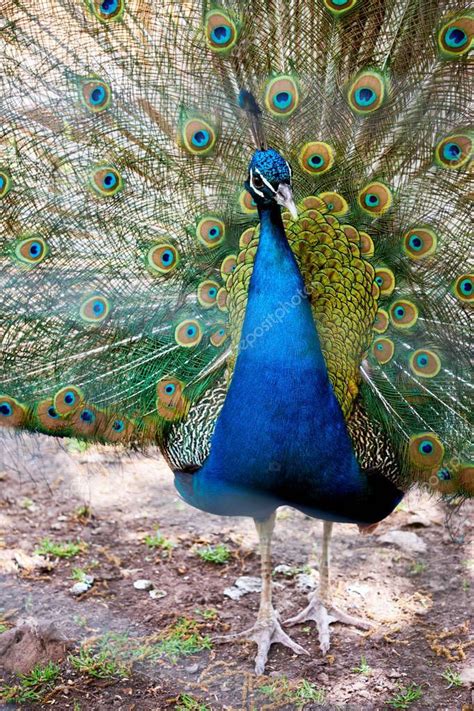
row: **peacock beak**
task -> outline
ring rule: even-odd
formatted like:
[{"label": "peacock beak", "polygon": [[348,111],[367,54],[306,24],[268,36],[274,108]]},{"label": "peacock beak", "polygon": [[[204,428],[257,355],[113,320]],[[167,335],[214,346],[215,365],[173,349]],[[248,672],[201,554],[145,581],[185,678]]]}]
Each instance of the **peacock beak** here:
[{"label": "peacock beak", "polygon": [[294,221],[298,219],[298,214],[296,206],[294,201],[291,187],[286,183],[280,183],[276,192],[275,197],[276,203],[289,210],[289,211]]}]

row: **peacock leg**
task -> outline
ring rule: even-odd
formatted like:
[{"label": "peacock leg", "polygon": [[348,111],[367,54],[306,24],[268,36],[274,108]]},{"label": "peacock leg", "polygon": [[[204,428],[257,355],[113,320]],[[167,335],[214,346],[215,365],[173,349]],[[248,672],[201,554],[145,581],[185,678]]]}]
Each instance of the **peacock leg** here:
[{"label": "peacock leg", "polygon": [[260,547],[262,587],[259,610],[256,623],[250,628],[242,632],[221,637],[216,640],[222,642],[243,639],[253,641],[257,644],[257,654],[255,660],[255,674],[263,674],[267,660],[269,650],[272,644],[279,643],[288,647],[297,654],[307,654],[306,650],[291,639],[283,630],[279,621],[279,616],[272,603],[272,574],[271,551],[271,540],[275,523],[275,513],[263,521],[255,521]]},{"label": "peacock leg", "polygon": [[335,607],[332,601],[329,567],[329,552],[333,523],[325,521],[319,570],[320,578],[318,590],[310,596],[308,605],[301,613],[285,621],[285,624],[294,625],[314,620],[317,626],[321,651],[325,653],[330,649],[330,623],[338,622],[366,630],[373,628],[372,623],[360,618],[349,615]]}]

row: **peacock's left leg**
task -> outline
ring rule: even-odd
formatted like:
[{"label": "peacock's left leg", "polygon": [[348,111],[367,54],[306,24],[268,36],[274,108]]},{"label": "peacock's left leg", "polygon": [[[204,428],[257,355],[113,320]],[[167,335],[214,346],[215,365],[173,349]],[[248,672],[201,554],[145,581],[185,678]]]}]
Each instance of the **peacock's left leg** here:
[{"label": "peacock's left leg", "polygon": [[368,630],[373,627],[372,623],[365,620],[348,614],[338,609],[332,602],[329,568],[329,554],[330,540],[334,523],[325,521],[319,570],[320,580],[318,590],[310,596],[308,605],[301,613],[287,620],[284,624],[293,625],[313,620],[317,625],[321,651],[325,653],[330,649],[330,623],[337,622],[354,626],[358,628]]},{"label": "peacock's left leg", "polygon": [[291,639],[283,630],[279,621],[279,616],[272,603],[272,574],[271,551],[271,540],[275,523],[275,513],[263,521],[254,520],[259,538],[261,561],[262,589],[259,610],[256,623],[249,629],[242,632],[219,638],[215,641],[232,641],[243,639],[254,641],[258,648],[255,660],[255,673],[260,675],[264,672],[269,650],[272,644],[279,643],[288,647],[297,654],[307,654],[306,650]]}]

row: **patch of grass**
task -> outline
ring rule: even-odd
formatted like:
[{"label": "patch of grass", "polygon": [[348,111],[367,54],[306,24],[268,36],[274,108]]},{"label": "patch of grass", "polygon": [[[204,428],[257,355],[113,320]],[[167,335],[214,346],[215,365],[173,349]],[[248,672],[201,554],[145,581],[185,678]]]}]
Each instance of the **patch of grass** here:
[{"label": "patch of grass", "polygon": [[210,711],[210,707],[200,702],[193,697],[187,694],[182,694],[177,698],[177,703],[174,707],[175,711]]},{"label": "patch of grass", "polygon": [[408,709],[411,704],[422,697],[422,691],[419,686],[412,684],[408,687],[400,688],[400,692],[386,702],[389,705],[396,709]]},{"label": "patch of grass", "polygon": [[419,575],[425,571],[427,567],[427,563],[421,561],[419,562],[413,562],[409,569],[409,573],[411,576],[415,576]]},{"label": "patch of grass", "polygon": [[201,635],[197,621],[185,618],[179,618],[175,624],[171,626],[161,634],[155,647],[156,651],[159,655],[164,655],[174,662],[181,656],[186,656],[194,654],[206,649],[211,649],[212,645],[210,637]]},{"label": "patch of grass", "polygon": [[159,633],[148,637],[132,637],[127,634],[107,633],[98,640],[96,646],[99,652],[105,655],[105,659],[112,660],[121,666],[134,661],[156,661],[166,656],[174,664],[180,657],[195,654],[205,649],[212,649],[211,637],[201,635],[199,629],[199,621],[187,618],[180,618],[175,623]]},{"label": "patch of grass", "polygon": [[87,575],[87,571],[81,568],[74,568],[72,572],[71,579],[76,581],[79,582],[84,582]]},{"label": "patch of grass", "polygon": [[36,665],[30,673],[18,676],[19,682],[17,685],[5,686],[0,690],[0,697],[7,703],[14,703],[19,704],[40,702],[43,696],[54,688],[58,679],[60,672],[60,666],[50,661],[46,666]]},{"label": "patch of grass", "polygon": [[129,674],[127,668],[115,658],[108,649],[101,649],[99,650],[82,646],[77,655],[69,655],[69,661],[73,668],[94,678],[102,679],[127,678]]},{"label": "patch of grass", "polygon": [[200,615],[203,619],[208,620],[213,620],[217,619],[218,615],[218,611],[216,609],[212,608],[202,610],[200,609],[194,609],[195,614]]},{"label": "patch of grass", "polygon": [[370,666],[368,664],[365,656],[361,656],[360,666],[353,667],[352,671],[367,676],[371,674],[372,670]]},{"label": "patch of grass", "polygon": [[145,536],[144,542],[149,548],[153,549],[158,548],[168,551],[172,550],[176,546],[173,542],[166,538],[157,530],[154,535],[149,535]]},{"label": "patch of grass", "polygon": [[266,696],[270,696],[273,702],[280,703],[291,704],[293,709],[303,709],[307,704],[311,702],[319,705],[325,702],[326,693],[324,689],[318,687],[314,684],[304,679],[294,682],[289,682],[286,677],[282,677],[271,684],[266,684],[259,687],[259,691]]},{"label": "patch of grass", "polygon": [[6,624],[0,623],[0,634],[1,634],[6,631],[7,631],[8,628]]},{"label": "patch of grass", "polygon": [[448,667],[445,672],[441,675],[444,680],[448,683],[447,689],[454,687],[460,687],[464,684],[461,679],[460,674]]},{"label": "patch of grass", "polygon": [[38,555],[48,555],[60,558],[71,558],[83,552],[87,549],[87,544],[78,540],[75,542],[70,541],[63,543],[56,543],[45,537],[35,549],[34,553]]},{"label": "patch of grass", "polygon": [[229,560],[231,553],[229,549],[225,544],[219,544],[215,546],[208,546],[201,548],[197,550],[197,555],[204,561],[219,565],[226,563]]}]

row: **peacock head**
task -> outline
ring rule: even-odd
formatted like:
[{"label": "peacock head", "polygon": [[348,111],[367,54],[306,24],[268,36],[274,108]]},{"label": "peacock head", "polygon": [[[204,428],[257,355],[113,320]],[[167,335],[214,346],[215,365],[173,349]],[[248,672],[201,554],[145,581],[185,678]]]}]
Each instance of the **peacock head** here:
[{"label": "peacock head", "polygon": [[268,206],[275,202],[279,205],[289,210],[293,218],[297,220],[297,210],[293,198],[291,183],[292,170],[289,164],[274,148],[264,150],[257,150],[252,157],[249,167],[249,174],[245,186],[251,195],[256,205],[261,207]]}]

